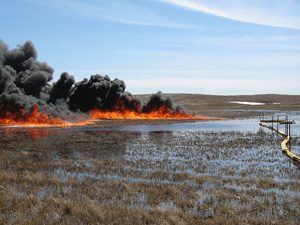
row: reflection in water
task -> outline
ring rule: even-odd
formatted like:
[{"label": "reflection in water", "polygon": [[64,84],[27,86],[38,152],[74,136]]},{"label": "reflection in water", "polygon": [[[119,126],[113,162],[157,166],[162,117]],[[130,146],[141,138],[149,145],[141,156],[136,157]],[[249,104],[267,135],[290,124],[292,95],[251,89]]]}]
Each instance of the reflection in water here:
[{"label": "reflection in water", "polygon": [[28,132],[29,136],[33,139],[36,139],[45,138],[49,136],[49,130],[47,129],[29,129]]},{"label": "reflection in water", "polygon": [[0,134],[9,136],[11,137],[15,136],[20,136],[27,137],[31,139],[37,140],[43,138],[47,138],[50,134],[54,134],[59,130],[54,129],[44,128],[34,128],[22,127],[24,128],[18,127],[19,128],[13,127],[0,127]]}]

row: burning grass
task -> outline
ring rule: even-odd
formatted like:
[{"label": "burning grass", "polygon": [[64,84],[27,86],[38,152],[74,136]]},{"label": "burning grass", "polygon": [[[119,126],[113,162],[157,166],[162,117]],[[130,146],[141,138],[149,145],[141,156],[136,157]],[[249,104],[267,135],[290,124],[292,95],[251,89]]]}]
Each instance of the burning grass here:
[{"label": "burning grass", "polygon": [[138,112],[130,110],[118,111],[110,111],[94,110],[90,111],[90,114],[92,118],[97,119],[135,119],[133,120],[139,119],[146,120],[144,119],[159,120],[165,119],[178,120],[205,120],[218,119],[206,116],[198,116],[194,115],[181,111],[174,111],[169,109],[164,106],[162,106],[156,110],[149,112]]},{"label": "burning grass", "polygon": [[[256,133],[224,132],[157,132],[149,133],[104,131],[77,129],[44,129],[48,131],[48,136],[32,137],[26,129],[11,129],[9,133],[1,130],[0,171],[0,223],[7,224],[27,223],[32,224],[40,224],[46,222],[50,224],[220,224],[271,224],[298,224],[300,214],[299,207],[300,201],[299,168],[292,164],[278,149],[279,140],[273,135],[260,131]],[[293,142],[298,143],[298,137]]]},{"label": "burning grass", "polygon": [[34,106],[33,104],[31,111],[27,112],[23,110],[22,109],[17,112],[13,112],[13,113],[8,111],[0,114],[2,114],[2,115],[0,119],[0,125],[6,126],[29,127],[64,127],[79,126],[83,126],[88,125],[93,123],[93,120],[91,119],[82,118],[78,117],[75,122],[67,121],[59,118],[51,117],[47,114],[39,111],[39,107],[36,103]]},{"label": "burning grass", "polygon": [[26,112],[23,110],[18,111],[20,112],[16,112],[12,113],[8,111],[4,113],[3,114],[2,118],[0,118],[0,123],[1,125],[22,126],[69,126],[72,124],[71,123],[55,118],[50,118],[47,114],[39,112],[39,110],[38,105],[33,105],[32,109],[30,112]]},{"label": "burning grass", "polygon": [[143,112],[138,112],[130,110],[120,111],[111,111],[91,110],[89,113],[89,117],[83,118],[77,118],[75,122],[68,121],[57,118],[51,117],[46,114],[39,111],[38,105],[33,105],[31,112],[26,112],[22,110],[13,113],[8,111],[2,114],[0,121],[0,125],[8,126],[29,127],[61,127],[84,126],[94,124],[96,120],[178,120],[219,120],[222,118],[218,118],[203,116],[198,116],[194,115],[181,111],[177,112],[164,107],[163,106],[156,110],[147,113]]},{"label": "burning grass", "polygon": [[[152,95],[147,101],[143,102],[138,98],[127,91],[125,82],[117,78],[112,79],[107,75],[103,76],[98,74],[91,75],[89,79],[84,79],[76,83],[74,77],[66,72],[62,73],[60,77],[56,82],[50,83],[53,78],[53,74],[54,70],[46,63],[39,62],[37,58],[37,52],[32,42],[28,41],[14,49],[10,49],[4,42],[0,41],[0,104],[0,125],[19,126],[80,126],[89,124],[94,119],[193,119],[205,119],[202,117],[197,117],[187,113],[179,106],[174,104],[171,98],[163,96],[161,92]],[[87,119],[82,120],[82,116]]]}]

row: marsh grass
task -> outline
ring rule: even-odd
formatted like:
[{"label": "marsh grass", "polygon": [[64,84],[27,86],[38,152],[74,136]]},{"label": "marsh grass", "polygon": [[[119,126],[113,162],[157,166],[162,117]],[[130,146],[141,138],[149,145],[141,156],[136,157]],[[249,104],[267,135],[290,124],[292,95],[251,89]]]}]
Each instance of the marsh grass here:
[{"label": "marsh grass", "polygon": [[[300,172],[299,167],[290,162],[279,150],[279,140],[274,135],[260,131],[256,133],[224,132],[156,132],[152,133],[77,131],[58,129],[50,130],[39,135],[35,130],[34,135],[26,130],[2,131],[0,138],[1,145],[0,154],[0,224],[297,224],[300,220]],[[295,137],[294,142],[299,144],[299,139]]]}]

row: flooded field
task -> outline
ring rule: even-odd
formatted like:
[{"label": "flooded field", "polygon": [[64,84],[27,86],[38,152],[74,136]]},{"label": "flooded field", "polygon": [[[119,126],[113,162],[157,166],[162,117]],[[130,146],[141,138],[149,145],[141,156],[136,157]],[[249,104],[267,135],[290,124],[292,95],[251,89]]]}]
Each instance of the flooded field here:
[{"label": "flooded field", "polygon": [[[96,126],[76,128],[0,128],[0,172],[0,224],[175,224],[300,224],[300,167],[283,154],[280,149],[281,137],[265,129],[259,128],[257,119],[180,123],[137,123],[132,121],[125,126],[120,122],[99,122]],[[293,130],[293,148],[298,152],[300,144],[300,127],[296,124]],[[292,115],[298,121],[298,115]]]}]

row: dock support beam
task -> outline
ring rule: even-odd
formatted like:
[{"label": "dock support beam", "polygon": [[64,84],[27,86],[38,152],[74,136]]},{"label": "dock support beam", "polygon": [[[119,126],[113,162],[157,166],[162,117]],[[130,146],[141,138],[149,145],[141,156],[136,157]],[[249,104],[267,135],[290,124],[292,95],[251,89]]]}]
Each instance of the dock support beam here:
[{"label": "dock support beam", "polygon": [[[279,129],[279,115],[277,115],[277,128],[276,126],[277,132]],[[277,136],[278,138],[278,131],[277,133],[276,131]]]}]

